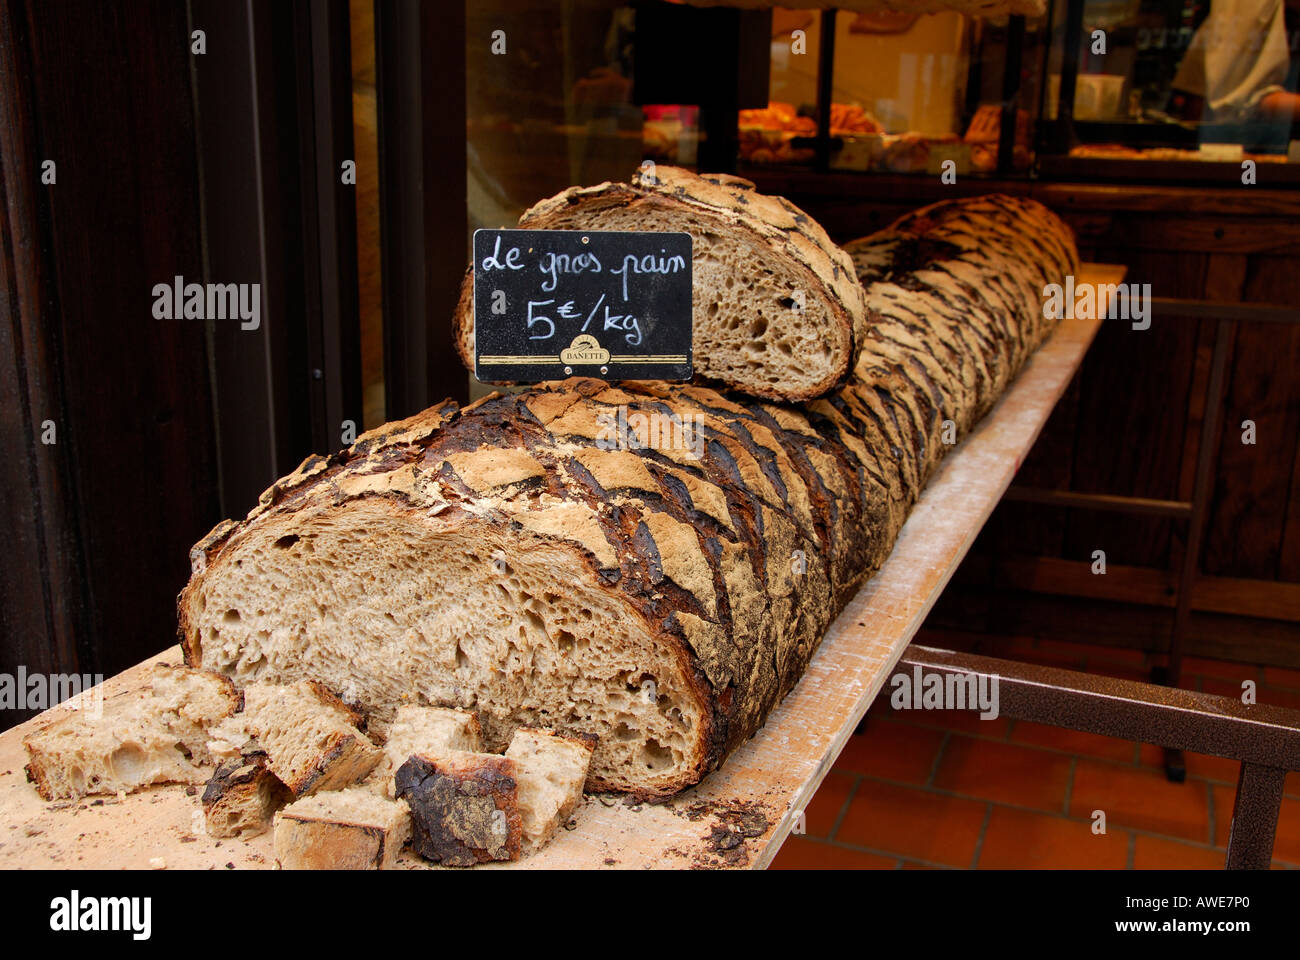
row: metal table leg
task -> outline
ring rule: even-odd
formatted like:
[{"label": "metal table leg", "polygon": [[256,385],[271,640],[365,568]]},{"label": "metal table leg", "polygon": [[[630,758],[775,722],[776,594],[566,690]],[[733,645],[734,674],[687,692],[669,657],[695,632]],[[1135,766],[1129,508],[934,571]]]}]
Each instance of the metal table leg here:
[{"label": "metal table leg", "polygon": [[1243,762],[1240,770],[1226,859],[1227,869],[1269,869],[1287,771],[1279,768]]}]

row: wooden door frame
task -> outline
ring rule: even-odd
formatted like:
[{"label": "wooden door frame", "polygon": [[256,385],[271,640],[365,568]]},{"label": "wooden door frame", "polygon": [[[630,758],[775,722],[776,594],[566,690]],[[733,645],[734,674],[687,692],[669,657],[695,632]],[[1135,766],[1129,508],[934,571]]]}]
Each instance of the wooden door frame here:
[{"label": "wooden door frame", "polygon": [[417,4],[401,0],[375,0],[376,85],[378,112],[386,417],[391,420],[407,417],[448,396],[464,403],[468,396],[468,378],[454,348],[450,324],[469,256],[467,202],[465,9],[463,3]]},{"label": "wooden door frame", "polygon": [[193,73],[204,204],[205,280],[261,282],[266,323],[258,330],[210,337],[223,508],[228,515],[241,516],[271,482],[293,469],[309,453],[330,453],[343,446],[343,421],[351,421],[360,433],[362,410],[355,187],[341,182],[341,163],[353,158],[350,33],[347,0],[295,0],[288,4],[237,4],[224,0],[189,0],[191,25],[207,33],[208,54],[194,58]]}]

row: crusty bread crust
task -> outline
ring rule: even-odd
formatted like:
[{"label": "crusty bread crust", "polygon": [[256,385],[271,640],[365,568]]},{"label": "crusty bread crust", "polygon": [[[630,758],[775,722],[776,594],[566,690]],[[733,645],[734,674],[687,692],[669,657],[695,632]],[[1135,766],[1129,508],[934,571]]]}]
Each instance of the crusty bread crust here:
[{"label": "crusty bread crust", "polygon": [[495,861],[517,860],[521,854],[522,834],[514,763],[498,755],[454,752],[439,756],[413,754],[396,773],[396,795],[408,804],[411,814],[411,848],[427,859],[448,866],[466,866]]}]

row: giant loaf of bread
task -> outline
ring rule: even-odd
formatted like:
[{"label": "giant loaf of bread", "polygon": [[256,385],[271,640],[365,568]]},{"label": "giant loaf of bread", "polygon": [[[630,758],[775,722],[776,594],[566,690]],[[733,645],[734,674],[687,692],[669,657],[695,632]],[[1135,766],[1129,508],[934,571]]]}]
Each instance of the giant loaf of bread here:
[{"label": "giant loaf of bread", "polygon": [[1077,268],[1071,233],[1033,201],[990,197],[929,207],[848,248],[862,275],[872,316],[852,380],[825,397],[797,406],[755,402],[700,386],[572,380],[459,407],[450,401],[366,434],[348,450],[309,460],[270,488],[245,521],[219,524],[194,550],[195,573],[179,600],[181,636],[189,663],[227,672],[237,683],[311,678],[385,717],[407,702],[449,705],[477,710],[489,749],[501,750],[519,725],[598,736],[587,787],[663,796],[696,782],[753,733],[800,676],[834,616],[887,556],[910,507],[944,451],[943,421],[964,433],[987,409],[1052,327],[1042,313],[1042,288]]}]

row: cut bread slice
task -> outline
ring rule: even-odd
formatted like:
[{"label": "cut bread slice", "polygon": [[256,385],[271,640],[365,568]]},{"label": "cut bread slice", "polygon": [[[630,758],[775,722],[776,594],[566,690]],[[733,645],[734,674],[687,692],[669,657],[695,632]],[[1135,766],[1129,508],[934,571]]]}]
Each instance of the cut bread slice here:
[{"label": "cut bread slice", "polygon": [[484,750],[481,730],[477,717],[472,712],[440,707],[405,705],[398,709],[396,716],[389,727],[383,757],[366,781],[388,797],[394,797],[394,774],[398,768],[415,753],[443,754],[452,751],[476,753]]},{"label": "cut bread slice", "polygon": [[297,798],[323,790],[339,790],[365,778],[382,758],[382,751],[356,728],[362,717],[317,682],[301,681],[291,684],[249,684],[244,690],[244,711],[221,723],[214,731],[214,751],[223,752],[232,744],[245,753],[253,743],[267,754],[269,768]]},{"label": "cut bread slice", "polygon": [[595,742],[594,738],[566,736],[529,728],[519,728],[504,756],[514,762],[518,786],[518,803],[521,819],[524,851],[533,852],[545,845],[570,816],[581,800]]},{"label": "cut bread slice", "polygon": [[[866,304],[851,261],[814,220],[783,198],[758,194],[752,181],[721,174],[699,176],[674,166],[636,172],[631,182],[571,188],[528,209],[519,220],[519,229],[603,230],[688,232],[693,238],[693,366],[698,375],[760,398],[804,401],[824,394],[848,376],[866,329]],[[456,316],[455,340],[465,365],[474,370],[473,270],[464,281]]]},{"label": "cut bread slice", "polygon": [[409,835],[410,819],[405,802],[383,798],[366,789],[353,787],[340,791],[324,791],[296,801],[276,814],[273,843],[276,861],[282,869],[330,869],[353,870],[386,869],[393,865]]},{"label": "cut bread slice", "polygon": [[143,687],[106,700],[98,717],[85,710],[66,713],[23,740],[29,759],[26,769],[39,794],[47,800],[131,791],[157,783],[203,783],[209,776],[208,728],[237,710],[241,699],[232,682],[225,676],[207,671],[159,664],[150,669]]},{"label": "cut bread slice", "polygon": [[212,836],[250,838],[264,833],[270,826],[275,812],[293,798],[291,792],[269,768],[266,753],[254,752],[222,763],[207,784],[201,799],[204,812],[206,832]]},{"label": "cut bread slice", "polygon": [[521,854],[522,828],[518,799],[518,774],[513,760],[494,754],[452,752],[439,756],[416,754],[403,763],[396,773],[396,795],[410,806],[412,848],[428,860],[448,866],[471,866],[483,862],[517,860]]}]

